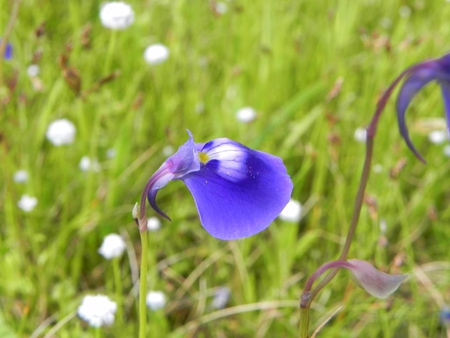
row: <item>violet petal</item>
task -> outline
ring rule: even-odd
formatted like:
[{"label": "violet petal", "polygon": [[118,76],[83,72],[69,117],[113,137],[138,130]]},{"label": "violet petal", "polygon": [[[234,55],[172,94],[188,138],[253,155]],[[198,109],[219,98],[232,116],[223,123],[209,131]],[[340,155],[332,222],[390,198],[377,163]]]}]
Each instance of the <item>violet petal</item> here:
[{"label": "violet petal", "polygon": [[283,209],[290,199],[293,185],[280,158],[263,152],[253,150],[226,138],[220,138],[205,144],[200,154],[200,158],[206,159],[200,170],[181,178],[188,187],[193,196],[204,228],[214,237],[225,240],[239,239],[253,235],[267,228]]},{"label": "violet petal", "polygon": [[397,116],[400,132],[411,151],[420,159],[425,161],[414,146],[409,136],[409,134],[405,119],[407,109],[410,103],[417,93],[426,85],[433,80],[434,80],[438,77],[436,67],[430,67],[431,62],[426,64],[425,64],[409,75],[402,86],[397,97],[396,107],[397,111]]}]

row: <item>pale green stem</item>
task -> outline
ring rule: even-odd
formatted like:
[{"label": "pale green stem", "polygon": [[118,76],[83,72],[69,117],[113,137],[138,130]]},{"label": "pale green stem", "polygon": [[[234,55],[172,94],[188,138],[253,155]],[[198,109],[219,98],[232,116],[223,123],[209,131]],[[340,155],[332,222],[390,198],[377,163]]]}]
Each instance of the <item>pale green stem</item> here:
[{"label": "pale green stem", "polygon": [[123,308],[122,283],[120,271],[119,258],[113,258],[113,270],[115,289],[116,295],[116,299],[118,304],[117,311],[117,315],[116,315],[118,323],[122,323],[123,319],[122,306]]},{"label": "pale green stem", "polygon": [[147,231],[140,231],[141,241],[141,267],[139,291],[139,338],[146,338],[147,315],[146,312],[147,310],[146,305],[147,283],[148,259],[148,238]]},{"label": "pale green stem", "polygon": [[117,30],[112,30],[111,33],[109,41],[108,49],[104,66],[103,74],[107,74],[110,70],[112,59],[115,52],[116,47],[117,35]]}]

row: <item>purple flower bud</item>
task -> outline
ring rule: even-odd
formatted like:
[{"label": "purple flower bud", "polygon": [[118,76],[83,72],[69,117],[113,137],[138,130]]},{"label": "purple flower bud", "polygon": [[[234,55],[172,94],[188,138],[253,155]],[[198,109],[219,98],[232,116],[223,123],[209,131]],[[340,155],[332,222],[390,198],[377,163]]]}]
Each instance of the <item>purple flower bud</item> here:
[{"label": "purple flower bud", "polygon": [[351,271],[354,280],[356,284],[365,290],[370,294],[375,297],[384,299],[393,293],[408,276],[407,274],[399,275],[390,275],[378,270],[371,264],[362,260],[352,259],[348,261],[349,265],[342,266]]}]

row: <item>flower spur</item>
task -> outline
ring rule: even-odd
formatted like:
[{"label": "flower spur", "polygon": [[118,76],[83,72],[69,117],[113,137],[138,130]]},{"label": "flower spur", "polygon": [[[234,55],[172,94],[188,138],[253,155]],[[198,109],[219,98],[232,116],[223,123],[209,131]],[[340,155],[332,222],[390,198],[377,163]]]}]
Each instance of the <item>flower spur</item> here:
[{"label": "flower spur", "polygon": [[225,240],[232,240],[251,236],[267,228],[283,209],[290,199],[293,187],[292,182],[281,159],[275,156],[259,151],[253,150],[241,144],[226,138],[219,138],[207,143],[194,143],[192,134],[188,131],[189,137],[188,141],[182,145],[174,155],[170,156],[150,178],[142,194],[139,215],[139,225],[141,232],[146,230],[145,204],[147,199],[154,210],[164,217],[171,220],[156,204],[156,196],[159,190],[172,180],[182,180],[190,191],[194,199],[203,227],[214,237]]}]

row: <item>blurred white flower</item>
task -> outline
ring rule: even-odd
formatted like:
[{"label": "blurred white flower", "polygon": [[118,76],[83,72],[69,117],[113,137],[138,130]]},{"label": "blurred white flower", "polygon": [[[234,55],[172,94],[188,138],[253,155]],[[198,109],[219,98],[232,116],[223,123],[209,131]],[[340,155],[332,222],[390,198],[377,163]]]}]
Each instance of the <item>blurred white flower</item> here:
[{"label": "blurred white flower", "polygon": [[114,158],[116,155],[116,150],[113,148],[109,148],[106,153],[107,158],[110,159]]},{"label": "blurred white flower", "polygon": [[214,293],[214,297],[211,306],[215,309],[223,309],[227,304],[229,300],[231,293],[230,289],[227,287],[220,287],[216,289]]},{"label": "blurred white flower", "polygon": [[223,14],[227,12],[228,8],[227,4],[226,4],[223,2],[215,2],[214,7],[216,13],[219,14]]},{"label": "blurred white flower", "polygon": [[156,65],[161,63],[167,60],[169,56],[169,50],[165,45],[161,44],[154,44],[148,47],[147,47],[144,53],[144,58],[147,63],[151,65]]},{"label": "blurred white flower", "polygon": [[245,107],[240,109],[236,112],[236,116],[237,120],[243,123],[247,123],[253,121],[256,117],[257,114],[255,110],[251,107]]},{"label": "blurred white flower", "polygon": [[380,19],[379,23],[381,27],[386,28],[386,29],[391,27],[392,25],[392,21],[391,19],[387,17],[384,17]]},{"label": "blurred white flower", "polygon": [[367,136],[367,132],[365,128],[357,128],[354,133],[354,137],[357,142],[365,143],[366,141]]},{"label": "blurred white flower", "polygon": [[28,181],[28,174],[26,170],[18,170],[18,171],[14,173],[13,180],[17,183],[24,183]]},{"label": "blurred white flower", "polygon": [[147,221],[147,229],[150,231],[156,231],[160,229],[161,225],[161,224],[160,220],[156,217],[149,217]]},{"label": "blurred white flower", "polygon": [[381,164],[375,164],[373,167],[373,172],[377,174],[381,173],[383,170],[383,168]]},{"label": "blurred white flower", "polygon": [[38,202],[37,198],[35,197],[30,196],[26,194],[24,196],[23,194],[17,204],[19,208],[26,212],[30,212],[31,211],[35,208]]},{"label": "blurred white flower", "polygon": [[59,146],[73,143],[75,137],[76,129],[73,123],[66,119],[60,119],[56,120],[49,124],[46,134],[47,139],[56,146]]},{"label": "blurred white flower", "polygon": [[104,325],[111,325],[114,321],[115,317],[115,313],[117,309],[117,304],[106,296],[102,295],[98,295],[94,296],[89,295],[84,297],[81,304],[78,308],[77,313],[79,317],[87,322],[90,326],[95,327],[100,327]]},{"label": "blurred white flower", "polygon": [[98,253],[104,257],[104,258],[109,259],[119,257],[122,255],[126,248],[126,246],[125,242],[121,236],[117,234],[110,234],[104,237],[101,247],[98,249]]},{"label": "blurred white flower", "polygon": [[302,207],[300,203],[298,201],[291,199],[280,213],[279,218],[284,221],[293,222],[297,222],[300,220],[301,216]]},{"label": "blurred white flower", "polygon": [[115,30],[121,30],[125,29],[131,25],[134,21],[134,12],[130,5],[124,2],[106,2],[101,6],[100,13],[100,19],[103,26],[110,29]]},{"label": "blurred white flower", "polygon": [[405,17],[405,18],[410,16],[412,12],[411,8],[407,6],[401,6],[399,10],[399,14],[401,17]]},{"label": "blurred white flower", "polygon": [[450,145],[446,145],[443,150],[443,152],[445,156],[450,157]]},{"label": "blurred white flower", "polygon": [[167,145],[163,147],[162,152],[162,153],[164,157],[168,157],[172,155],[173,153],[174,155],[174,150],[173,146],[169,145]]},{"label": "blurred white flower", "polygon": [[198,102],[195,107],[194,109],[196,113],[200,114],[204,112],[205,108],[205,106],[203,102]]},{"label": "blurred white flower", "polygon": [[38,65],[34,64],[31,64],[27,69],[27,73],[29,77],[36,77],[39,73],[40,70]]},{"label": "blurred white flower", "polygon": [[441,144],[446,141],[448,140],[448,132],[445,130],[433,130],[435,131],[431,131],[428,136],[430,142],[434,143],[435,144]]},{"label": "blurred white flower", "polygon": [[97,160],[92,160],[87,156],[83,156],[80,161],[79,166],[80,170],[81,170],[84,172],[91,170],[97,172],[100,170],[100,165]]},{"label": "blurred white flower", "polygon": [[154,311],[164,308],[166,304],[166,298],[164,293],[160,291],[149,291],[146,297],[146,303],[149,308]]}]

